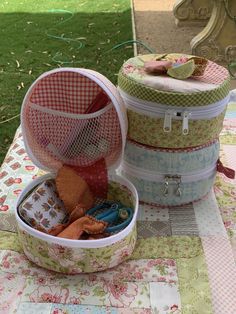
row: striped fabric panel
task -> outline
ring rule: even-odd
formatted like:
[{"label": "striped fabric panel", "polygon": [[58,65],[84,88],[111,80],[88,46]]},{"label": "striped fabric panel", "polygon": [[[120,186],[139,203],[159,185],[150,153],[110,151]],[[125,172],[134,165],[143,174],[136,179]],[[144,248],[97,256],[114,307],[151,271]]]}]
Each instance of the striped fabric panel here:
[{"label": "striped fabric panel", "polygon": [[214,314],[231,314],[236,313],[236,282],[235,263],[232,252],[232,248],[228,239],[217,236],[208,237],[202,237],[202,242],[205,256],[208,268],[209,279],[210,283],[213,302],[213,306]]},{"label": "striped fabric panel", "polygon": [[171,227],[171,231],[172,235],[199,235],[198,227],[196,221],[193,205],[192,204],[179,207],[170,207],[169,210],[170,223]]}]

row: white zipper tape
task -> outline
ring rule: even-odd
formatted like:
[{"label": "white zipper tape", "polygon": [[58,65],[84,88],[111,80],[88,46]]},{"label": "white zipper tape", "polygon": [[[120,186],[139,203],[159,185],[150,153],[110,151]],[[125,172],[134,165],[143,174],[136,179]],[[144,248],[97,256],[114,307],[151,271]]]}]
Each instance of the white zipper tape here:
[{"label": "white zipper tape", "polygon": [[216,172],[216,163],[208,167],[197,172],[187,173],[189,174],[178,173],[174,174],[166,173],[155,173],[152,171],[145,169],[141,169],[127,162],[123,161],[122,163],[121,170],[124,170],[126,173],[141,179],[148,180],[146,181],[161,182],[159,183],[165,182],[166,177],[172,178],[176,178],[181,180],[181,183],[187,183],[194,182],[202,180],[209,178],[215,174]]},{"label": "white zipper tape", "polygon": [[181,107],[174,106],[170,106],[148,101],[144,101],[137,98],[129,95],[120,89],[119,90],[121,95],[125,102],[127,108],[132,110],[138,113],[152,117],[164,118],[164,122],[163,127],[164,132],[171,132],[172,119],[179,120],[183,120],[182,129],[182,134],[187,135],[189,130],[188,129],[188,120],[203,120],[210,119],[216,117],[222,113],[230,100],[230,94],[223,99],[215,103],[204,106],[187,107],[179,106]]},{"label": "white zipper tape", "polygon": [[158,103],[146,101],[143,101],[135,97],[129,95],[118,88],[121,95],[125,102],[127,107],[141,112],[143,114],[148,114],[152,116],[156,114],[156,116],[164,116],[165,112],[169,110],[176,112],[175,119],[182,120],[181,113],[187,110],[191,115],[191,119],[196,120],[201,119],[212,118],[217,116],[223,111],[230,100],[230,94],[223,99],[215,103],[210,104],[205,106],[196,106],[192,107],[188,106],[170,106]]}]

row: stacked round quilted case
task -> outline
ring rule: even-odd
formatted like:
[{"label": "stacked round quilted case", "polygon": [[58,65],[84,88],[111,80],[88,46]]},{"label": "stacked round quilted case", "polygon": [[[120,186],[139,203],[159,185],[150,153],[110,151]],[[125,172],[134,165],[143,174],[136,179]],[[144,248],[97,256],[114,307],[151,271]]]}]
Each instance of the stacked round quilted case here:
[{"label": "stacked round quilted case", "polygon": [[[178,54],[160,55],[151,54],[132,58],[125,62],[119,73],[118,80],[119,90],[127,107],[129,124],[127,141],[122,169],[123,174],[133,182],[139,193],[140,201],[161,205],[171,206],[182,205],[200,199],[208,193],[213,185],[219,157],[219,144],[218,137],[222,129],[226,108],[229,101],[229,87],[230,79],[228,71],[223,67],[211,61],[191,56],[183,56]],[[174,63],[184,59],[187,64],[172,69],[166,73],[153,72],[149,71],[149,65],[153,66],[160,61]]]}]

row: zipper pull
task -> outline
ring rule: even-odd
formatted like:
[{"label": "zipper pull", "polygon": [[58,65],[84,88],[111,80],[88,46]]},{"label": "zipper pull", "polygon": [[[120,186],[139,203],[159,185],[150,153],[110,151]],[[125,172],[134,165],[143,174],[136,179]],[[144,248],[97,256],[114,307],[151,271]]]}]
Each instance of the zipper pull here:
[{"label": "zipper pull", "polygon": [[164,185],[163,194],[165,197],[168,195],[168,191],[169,185],[168,179],[169,178],[165,177],[165,181]]},{"label": "zipper pull", "polygon": [[182,126],[182,133],[183,135],[187,135],[189,131],[188,125],[188,121],[190,114],[188,111],[184,111],[182,114],[183,121]]},{"label": "zipper pull", "polygon": [[168,133],[171,132],[172,121],[172,117],[174,114],[175,113],[171,110],[167,110],[165,113],[164,119],[164,123],[163,128],[164,132]]},{"label": "zipper pull", "polygon": [[181,197],[182,193],[181,186],[181,179],[177,179],[179,180],[175,183],[177,183],[177,188],[175,194],[179,197]]}]

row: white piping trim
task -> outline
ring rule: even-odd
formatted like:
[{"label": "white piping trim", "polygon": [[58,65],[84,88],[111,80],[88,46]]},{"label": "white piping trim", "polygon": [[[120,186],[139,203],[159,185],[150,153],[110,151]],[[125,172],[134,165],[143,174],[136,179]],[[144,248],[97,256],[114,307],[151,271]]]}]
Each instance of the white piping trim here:
[{"label": "white piping trim", "polygon": [[82,120],[88,119],[95,118],[101,115],[113,107],[111,103],[98,111],[97,111],[93,113],[84,114],[80,114],[68,113],[54,109],[52,109],[38,105],[29,101],[28,103],[30,106],[32,108],[38,111],[50,114],[56,116],[64,117],[67,118],[78,119],[78,118]]},{"label": "white piping trim", "polygon": [[[205,106],[195,106],[197,107],[191,106],[170,106],[155,102],[145,101],[129,95],[120,89],[118,89],[125,102],[127,108],[136,112],[153,117],[154,116],[160,117],[164,117],[167,110],[170,110],[174,112],[182,112],[186,111],[190,114],[188,118],[192,120],[205,119],[212,118],[217,116],[223,112],[228,103],[230,99],[230,95],[228,95],[223,99]],[[182,120],[182,117],[179,117],[173,114],[173,118],[178,120]]]},{"label": "white piping trim", "polygon": [[171,175],[170,176],[176,175],[181,176],[181,182],[183,183],[187,183],[194,182],[202,180],[209,178],[213,175],[216,174],[216,162],[210,166],[204,169],[190,173],[166,173],[156,172],[146,169],[142,169],[129,163],[125,161],[123,161],[121,168],[126,173],[129,175],[136,177],[139,179],[156,182],[156,183],[160,182],[164,182],[165,176]]}]

